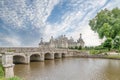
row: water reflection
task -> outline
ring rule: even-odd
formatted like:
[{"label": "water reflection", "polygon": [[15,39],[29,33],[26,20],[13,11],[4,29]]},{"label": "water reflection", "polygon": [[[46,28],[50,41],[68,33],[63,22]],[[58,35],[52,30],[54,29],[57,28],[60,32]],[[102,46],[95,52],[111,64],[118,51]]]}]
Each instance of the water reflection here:
[{"label": "water reflection", "polygon": [[21,77],[25,79],[26,80],[120,80],[120,75],[119,77],[120,73],[120,61],[118,60],[99,59],[83,58],[67,58],[63,59],[49,60],[45,60],[45,62],[33,62],[29,64],[31,65],[24,65],[18,64],[20,65],[15,65],[15,73],[16,75]]}]

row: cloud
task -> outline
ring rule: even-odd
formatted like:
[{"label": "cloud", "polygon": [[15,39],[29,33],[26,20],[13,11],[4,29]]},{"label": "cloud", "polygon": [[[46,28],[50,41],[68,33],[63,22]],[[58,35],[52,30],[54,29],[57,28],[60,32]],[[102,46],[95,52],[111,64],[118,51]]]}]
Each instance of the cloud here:
[{"label": "cloud", "polygon": [[[102,2],[98,1],[94,0],[95,1],[87,0],[89,1],[85,1],[79,0],[81,1],[75,0],[71,0],[68,5],[72,7],[70,8],[73,8],[72,11],[69,12],[69,11],[63,15],[61,19],[61,23],[49,24],[51,23],[46,24],[46,27],[44,35],[46,40],[47,39],[48,40],[52,35],[56,37],[59,35],[66,34],[66,36],[70,37],[71,35],[76,41],[79,37],[79,34],[82,33],[83,35],[83,39],[84,39],[87,46],[94,46],[99,45],[101,41],[98,36],[97,33],[95,33],[91,30],[89,24],[88,26],[89,20],[93,14],[91,13],[95,13],[98,8],[99,6],[99,8],[103,6],[106,2],[106,0],[100,1]],[[97,4],[94,4],[95,3]]]},{"label": "cloud", "polygon": [[[46,1],[40,0],[11,0],[13,1],[5,0],[1,0],[0,3],[0,25],[1,23],[0,30],[1,30],[0,34],[5,35],[6,35],[6,37],[5,39],[4,37],[5,41],[3,41],[2,42],[4,43],[6,41],[6,43],[10,43],[11,40],[11,44],[12,46],[13,42],[17,43],[17,41],[21,40],[21,46],[23,46],[23,44],[28,46],[29,45],[31,44],[32,45],[35,43],[33,42],[39,41],[36,39],[40,39],[40,36],[42,36],[44,31],[45,26],[47,17],[49,16],[53,8],[59,1],[60,0],[44,0]],[[14,36],[19,38],[19,40],[14,38],[13,36],[14,39],[13,39],[8,36],[11,36],[12,35]],[[7,34],[11,34],[11,35],[7,35]],[[8,44],[4,44],[3,45],[7,45]],[[6,39],[10,39],[8,40],[7,41]],[[32,40],[33,43],[31,43]]]},{"label": "cloud", "polygon": [[16,37],[4,37],[0,38],[1,43],[0,41],[1,46],[3,43],[3,46],[15,46],[13,47],[17,46],[15,47],[20,46],[21,46],[21,41],[18,41],[20,40]]},{"label": "cloud", "polygon": [[19,46],[33,46],[37,45],[40,39],[40,37],[43,37],[45,41],[48,41],[50,38],[50,36],[54,36],[55,38],[63,34],[66,34],[67,37],[73,36],[73,37],[76,41],[79,37],[80,32],[81,33],[83,34],[83,38],[87,46],[93,46],[98,45],[102,42],[101,41],[98,37],[97,33],[95,33],[91,30],[89,25],[88,24],[90,19],[92,19],[101,9],[108,8],[110,9],[119,6],[120,1],[118,0],[73,0],[11,0],[13,1],[7,0],[1,0],[0,2],[0,37],[2,37],[1,35],[4,35],[5,37],[1,39],[0,38],[1,43],[0,44],[1,46],[6,45],[5,43],[10,43],[8,44],[12,46],[15,46],[14,43],[18,45]]},{"label": "cloud", "polygon": [[112,9],[116,7],[120,8],[120,0],[110,0],[109,4],[106,5],[105,8],[110,9]]}]

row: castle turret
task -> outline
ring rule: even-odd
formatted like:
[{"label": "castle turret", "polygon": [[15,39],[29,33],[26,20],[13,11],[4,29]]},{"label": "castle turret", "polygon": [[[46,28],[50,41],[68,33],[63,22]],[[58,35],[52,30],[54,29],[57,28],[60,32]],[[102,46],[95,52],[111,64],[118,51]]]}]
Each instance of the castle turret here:
[{"label": "castle turret", "polygon": [[77,46],[80,47],[78,46],[84,47],[84,42],[82,38],[82,34],[80,32],[80,36],[78,40],[77,41]]},{"label": "castle turret", "polygon": [[39,44],[39,47],[42,47],[44,45],[43,40],[43,38],[41,38],[41,40]]},{"label": "castle turret", "polygon": [[52,35],[49,43],[49,47],[54,48],[55,48],[55,44],[53,36]]}]

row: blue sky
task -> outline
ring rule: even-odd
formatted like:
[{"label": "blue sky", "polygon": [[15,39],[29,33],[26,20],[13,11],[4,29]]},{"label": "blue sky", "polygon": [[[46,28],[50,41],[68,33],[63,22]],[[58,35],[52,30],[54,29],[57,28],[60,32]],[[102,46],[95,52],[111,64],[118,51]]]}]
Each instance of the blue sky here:
[{"label": "blue sky", "polygon": [[91,19],[96,16],[97,13],[101,10],[107,8],[107,9],[111,9],[116,7],[120,7],[120,0],[11,0],[0,0],[0,46],[38,46],[40,39],[42,36],[44,40],[47,41],[50,39],[50,36],[54,36],[55,38],[63,34],[70,38],[72,36],[76,41],[79,37],[79,34],[82,33],[82,36],[85,42],[85,45],[88,46],[94,46],[98,45],[103,41],[99,39],[97,33],[95,33],[91,30],[89,25],[88,24],[90,19]]}]

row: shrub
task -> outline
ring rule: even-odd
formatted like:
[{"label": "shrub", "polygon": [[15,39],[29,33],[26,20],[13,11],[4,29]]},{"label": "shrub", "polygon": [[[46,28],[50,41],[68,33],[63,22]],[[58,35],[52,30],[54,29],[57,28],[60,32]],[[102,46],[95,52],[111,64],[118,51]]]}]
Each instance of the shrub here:
[{"label": "shrub", "polygon": [[0,78],[3,77],[4,77],[4,70],[1,64],[0,67]]},{"label": "shrub", "polygon": [[7,80],[3,77],[1,77],[0,80]]},{"label": "shrub", "polygon": [[99,54],[101,52],[98,50],[90,50],[90,54]]},{"label": "shrub", "polygon": [[15,77],[10,78],[7,80],[23,80],[19,78],[20,77],[15,76]]}]

